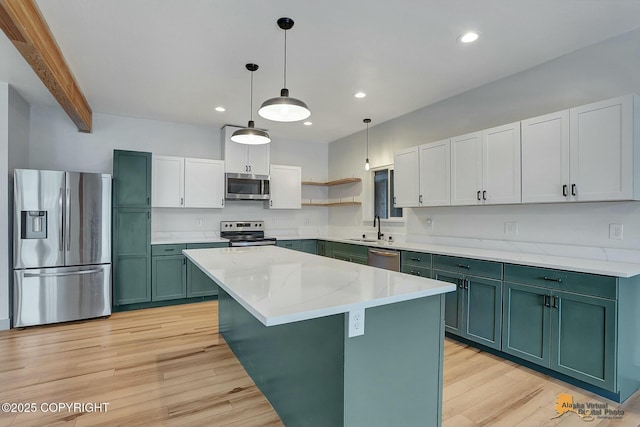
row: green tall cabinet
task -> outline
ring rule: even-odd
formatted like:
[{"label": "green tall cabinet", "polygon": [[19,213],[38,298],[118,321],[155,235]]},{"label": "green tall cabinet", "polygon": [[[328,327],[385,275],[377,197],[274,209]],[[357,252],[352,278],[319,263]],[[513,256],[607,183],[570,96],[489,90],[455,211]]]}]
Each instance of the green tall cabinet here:
[{"label": "green tall cabinet", "polygon": [[113,306],[151,301],[151,153],[118,150],[114,150],[113,161],[113,200],[112,204],[113,212],[112,218],[113,224]]}]

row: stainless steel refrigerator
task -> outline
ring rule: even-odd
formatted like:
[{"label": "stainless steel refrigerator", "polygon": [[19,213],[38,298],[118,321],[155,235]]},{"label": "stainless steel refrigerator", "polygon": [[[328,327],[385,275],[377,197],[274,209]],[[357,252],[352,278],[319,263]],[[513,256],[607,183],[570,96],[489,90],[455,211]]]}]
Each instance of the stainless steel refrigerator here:
[{"label": "stainless steel refrigerator", "polygon": [[14,230],[13,251],[14,259],[13,308],[13,327],[22,327],[111,315],[111,175],[103,174],[17,169],[14,173]]}]

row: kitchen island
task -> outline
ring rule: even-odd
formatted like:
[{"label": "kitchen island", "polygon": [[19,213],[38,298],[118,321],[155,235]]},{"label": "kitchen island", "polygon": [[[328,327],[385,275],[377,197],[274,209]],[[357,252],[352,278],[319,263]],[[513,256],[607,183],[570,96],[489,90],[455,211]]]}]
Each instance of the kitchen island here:
[{"label": "kitchen island", "polygon": [[219,303],[220,333],[287,426],[435,426],[441,424],[443,347],[444,343],[444,294],[455,290],[455,285],[270,246],[254,247],[185,250],[184,254],[220,286]]}]

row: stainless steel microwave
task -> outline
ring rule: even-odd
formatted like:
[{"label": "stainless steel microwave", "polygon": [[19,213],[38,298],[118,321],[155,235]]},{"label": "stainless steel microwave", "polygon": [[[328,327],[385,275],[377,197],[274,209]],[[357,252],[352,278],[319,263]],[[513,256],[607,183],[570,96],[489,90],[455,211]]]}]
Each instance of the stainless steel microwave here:
[{"label": "stainless steel microwave", "polygon": [[225,198],[233,200],[267,200],[270,198],[269,177],[268,175],[260,175],[233,173],[225,173]]}]

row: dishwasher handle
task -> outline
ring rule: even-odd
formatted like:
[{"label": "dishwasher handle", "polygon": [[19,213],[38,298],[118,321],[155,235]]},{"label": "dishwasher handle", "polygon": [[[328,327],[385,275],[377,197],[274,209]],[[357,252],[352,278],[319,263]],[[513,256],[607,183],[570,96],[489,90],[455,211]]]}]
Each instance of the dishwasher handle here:
[{"label": "dishwasher handle", "polygon": [[388,257],[395,257],[399,256],[399,253],[395,251],[392,252],[375,250],[373,249],[369,249],[369,252],[376,255]]}]

